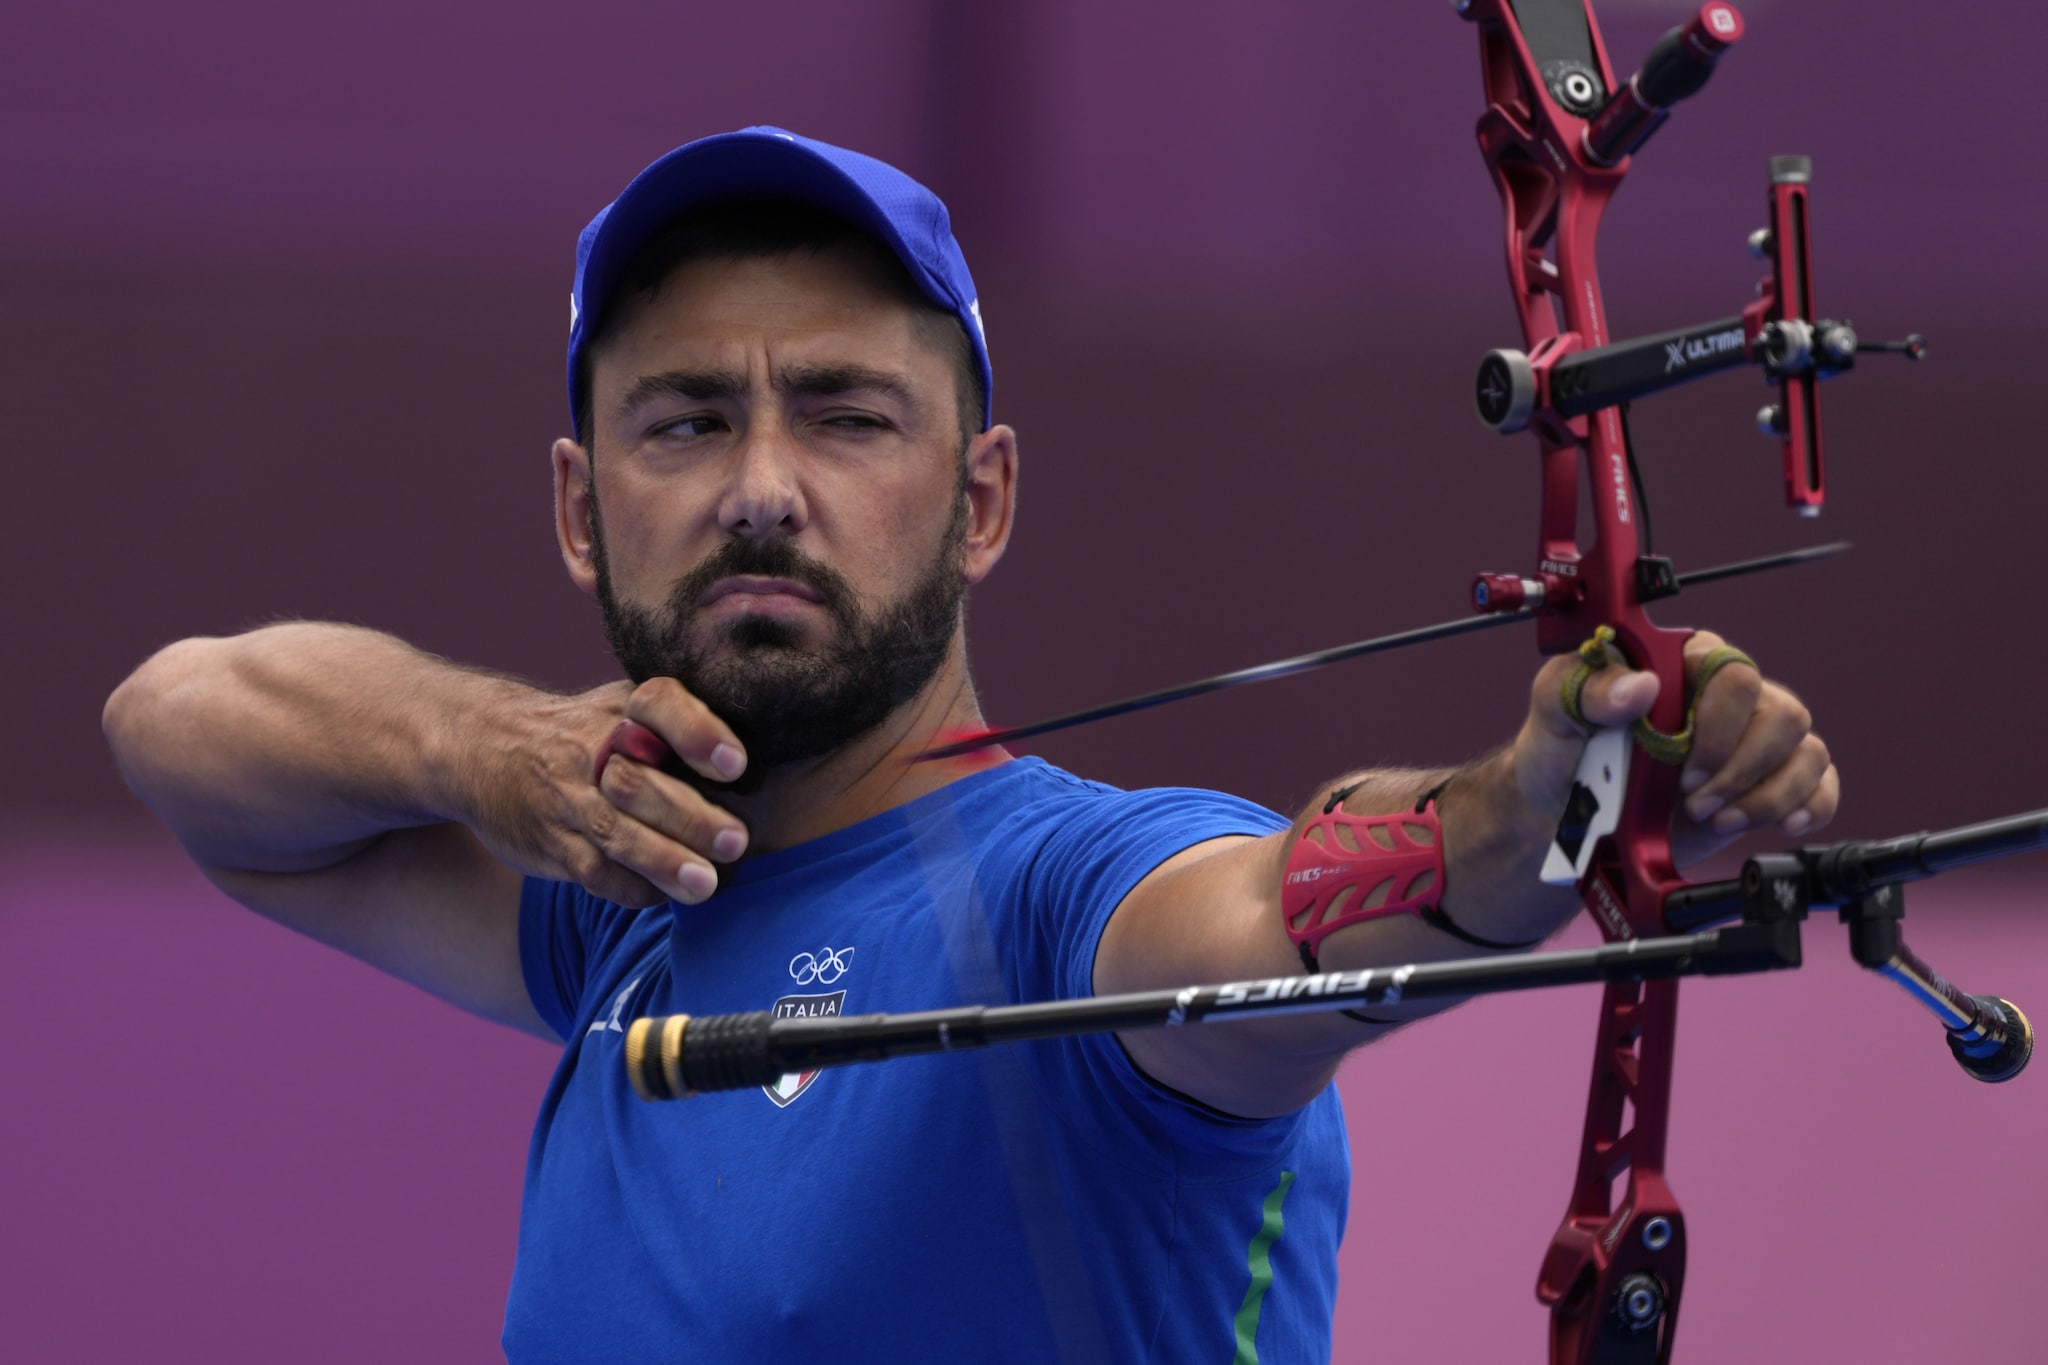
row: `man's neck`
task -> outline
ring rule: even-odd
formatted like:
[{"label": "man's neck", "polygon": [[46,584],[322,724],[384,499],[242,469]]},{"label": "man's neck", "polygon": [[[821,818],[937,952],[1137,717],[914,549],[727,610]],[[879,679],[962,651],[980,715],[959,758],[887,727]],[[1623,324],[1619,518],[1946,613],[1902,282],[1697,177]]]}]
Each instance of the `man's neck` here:
[{"label": "man's neck", "polygon": [[984,724],[965,661],[964,640],[957,635],[945,662],[924,689],[866,734],[819,760],[770,771],[756,788],[743,795],[722,792],[716,799],[748,825],[750,853],[769,852],[810,841],[916,799],[961,778],[1007,761],[1011,756],[998,747],[949,759],[924,761],[918,757],[946,737]]}]

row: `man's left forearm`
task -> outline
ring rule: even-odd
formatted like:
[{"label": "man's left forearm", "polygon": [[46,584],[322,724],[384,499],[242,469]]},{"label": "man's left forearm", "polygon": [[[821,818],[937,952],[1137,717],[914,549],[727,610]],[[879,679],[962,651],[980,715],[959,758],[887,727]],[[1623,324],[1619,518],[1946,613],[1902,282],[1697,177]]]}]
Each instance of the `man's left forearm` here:
[{"label": "man's left forearm", "polygon": [[[1445,879],[1431,898],[1443,917],[1432,922],[1415,915],[1392,915],[1343,928],[1323,940],[1315,955],[1319,966],[1336,969],[1473,956],[1495,951],[1472,942],[1526,945],[1541,941],[1568,921],[1579,905],[1573,889],[1545,885],[1537,877],[1555,827],[1555,814],[1532,809],[1513,770],[1513,749],[1505,748],[1458,769],[1380,770],[1353,774],[1326,786],[1298,819],[1283,859],[1336,792],[1345,793],[1339,809],[1353,815],[1409,814],[1434,789],[1444,851]],[[1445,920],[1465,933],[1465,939],[1441,927]]]}]

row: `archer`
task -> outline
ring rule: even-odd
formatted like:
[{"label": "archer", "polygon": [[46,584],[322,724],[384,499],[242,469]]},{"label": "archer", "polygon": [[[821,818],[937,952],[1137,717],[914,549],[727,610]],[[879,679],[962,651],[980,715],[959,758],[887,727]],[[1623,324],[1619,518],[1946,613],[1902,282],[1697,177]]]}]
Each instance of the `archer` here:
[{"label": "archer", "polygon": [[[573,697],[432,657],[368,629],[301,622],[169,646],[109,699],[105,727],[127,778],[213,880],[244,904],[471,1011],[565,1047],[535,1133],[504,1339],[510,1357],[755,1359],[814,1344],[871,1359],[1166,1360],[1326,1357],[1349,1154],[1331,1078],[1344,1054],[1443,1003],[1036,1044],[975,1060],[787,1076],[760,1095],[681,1111],[634,1101],[618,1057],[624,1020],[682,1008],[818,1015],[1127,991],[1193,981],[1457,957],[1539,943],[1578,908],[1574,894],[1536,879],[1586,740],[1562,699],[1569,679],[1588,725],[1616,727],[1650,712],[1658,681],[1616,666],[1574,679],[1569,657],[1542,668],[1518,734],[1488,758],[1455,770],[1354,772],[1330,783],[1293,821],[1217,792],[1115,790],[998,750],[922,763],[944,738],[982,726],[964,647],[963,594],[995,568],[1013,528],[1019,462],[1015,432],[992,421],[991,378],[975,290],[938,199],[882,163],[772,129],[692,142],[643,172],[580,240],[569,361],[574,433],[552,448],[557,534],[571,580],[596,597],[625,680]],[[1750,828],[1811,834],[1835,814],[1839,780],[1798,699],[1741,665],[1703,680],[1676,839],[1694,857]],[[608,749],[622,720],[643,727],[681,759],[673,772]],[[1686,649],[1697,669],[1733,657],[1702,633]],[[1370,850],[1393,842],[1398,886]]]}]

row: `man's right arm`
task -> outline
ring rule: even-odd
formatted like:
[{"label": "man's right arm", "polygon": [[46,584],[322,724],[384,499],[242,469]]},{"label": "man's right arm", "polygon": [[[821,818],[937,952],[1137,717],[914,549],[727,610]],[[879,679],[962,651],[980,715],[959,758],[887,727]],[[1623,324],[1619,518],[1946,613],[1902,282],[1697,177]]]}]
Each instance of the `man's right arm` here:
[{"label": "man's right arm", "polygon": [[611,764],[604,785],[660,783],[664,809],[653,825],[628,815],[591,778],[595,755],[612,728],[628,714],[660,732],[697,770],[713,776],[712,756],[732,735],[674,682],[612,685],[576,696],[559,696],[501,676],[460,667],[371,630],[292,622],[229,638],[181,640],[148,660],[108,700],[102,723],[126,779],[210,878],[248,907],[487,1018],[553,1039],[529,999],[519,961],[518,913],[521,872],[578,882],[597,895],[628,906],[695,898],[681,875],[686,865],[705,864],[715,836],[739,823],[686,786],[630,764]]}]

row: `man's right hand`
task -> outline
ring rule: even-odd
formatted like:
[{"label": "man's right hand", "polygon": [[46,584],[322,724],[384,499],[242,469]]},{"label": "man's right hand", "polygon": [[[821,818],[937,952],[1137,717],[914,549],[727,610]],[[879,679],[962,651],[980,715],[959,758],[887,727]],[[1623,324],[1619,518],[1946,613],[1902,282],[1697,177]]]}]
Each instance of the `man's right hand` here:
[{"label": "man's right hand", "polygon": [[495,856],[524,872],[576,883],[603,899],[638,908],[672,898],[690,905],[706,900],[718,885],[714,864],[734,862],[749,842],[745,825],[685,780],[619,754],[606,763],[601,781],[592,781],[596,757],[620,721],[629,719],[657,735],[691,771],[711,782],[730,782],[745,772],[745,754],[729,728],[675,680],[660,677],[637,687],[617,682],[571,698],[507,698],[498,723],[479,734],[478,769],[465,780],[475,810],[465,821]]},{"label": "man's right hand", "polygon": [[293,621],[228,638],[182,640],[147,661],[109,698],[103,725],[125,777],[211,879],[246,906],[485,1017],[553,1039],[525,988],[519,934],[522,872],[579,883],[596,895],[628,905],[702,900],[715,883],[711,865],[744,851],[747,830],[688,783],[629,761],[611,763],[601,785],[592,777],[595,757],[612,728],[627,716],[648,727],[707,779],[725,780],[745,767],[732,733],[674,681],[613,685],[569,698],[427,655],[391,637],[354,627]]}]

